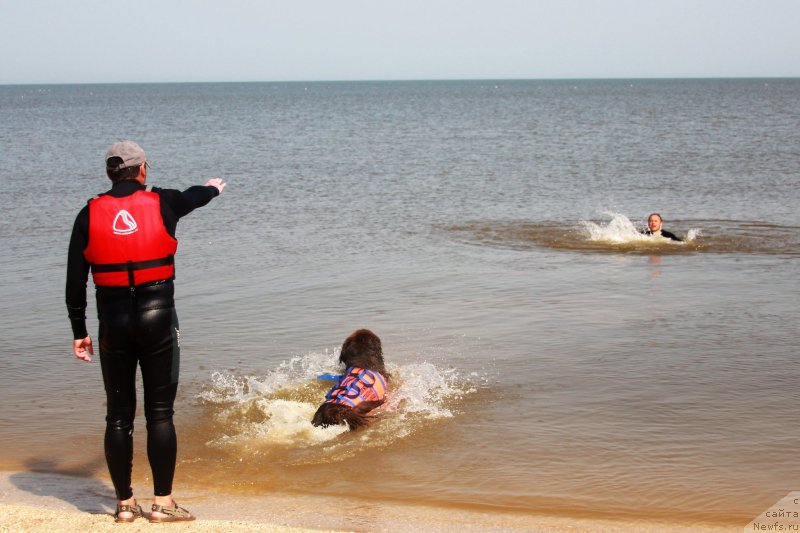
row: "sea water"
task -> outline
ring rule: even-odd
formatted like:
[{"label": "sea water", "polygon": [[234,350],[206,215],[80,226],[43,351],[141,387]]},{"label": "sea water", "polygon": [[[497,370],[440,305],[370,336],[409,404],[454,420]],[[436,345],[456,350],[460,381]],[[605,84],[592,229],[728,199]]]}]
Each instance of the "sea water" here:
[{"label": "sea water", "polygon": [[[103,476],[104,396],[99,366],[74,359],[64,300],[65,255],[74,217],[88,198],[107,189],[102,157],[111,142],[131,137],[144,147],[152,167],[147,178],[153,185],[183,189],[221,175],[229,184],[222,196],[179,222],[176,290],[181,329],[181,379],[176,418],[180,446],[176,486],[214,493],[303,493],[349,497],[366,491],[377,500],[519,513],[665,519],[745,524],[798,485],[798,355],[800,227],[800,80],[612,80],[25,86],[0,86],[0,245],[0,321],[5,349],[0,357],[0,464],[6,468]],[[348,334],[364,326],[380,335],[392,380],[389,399],[370,428],[356,432],[310,426],[309,419],[331,385],[317,375],[341,372],[337,351]],[[640,235],[654,210],[682,243]],[[148,480],[139,407],[134,479]],[[90,282],[89,331],[98,329]]]}]

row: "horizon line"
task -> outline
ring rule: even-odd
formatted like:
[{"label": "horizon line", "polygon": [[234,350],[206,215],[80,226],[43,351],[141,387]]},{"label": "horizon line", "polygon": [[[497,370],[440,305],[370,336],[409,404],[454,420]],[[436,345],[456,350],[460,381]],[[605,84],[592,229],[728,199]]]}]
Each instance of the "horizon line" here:
[{"label": "horizon line", "polygon": [[0,82],[0,86],[6,87],[15,86],[54,86],[107,85],[158,85],[203,84],[293,84],[308,83],[312,84],[327,83],[408,83],[431,82],[506,82],[539,81],[669,81],[734,80],[798,80],[800,76],[645,76],[643,77],[589,77],[537,78],[407,78],[385,79],[331,79],[309,80],[209,80],[201,81],[197,80],[189,81],[103,81],[81,82],[22,82],[6,83]]}]

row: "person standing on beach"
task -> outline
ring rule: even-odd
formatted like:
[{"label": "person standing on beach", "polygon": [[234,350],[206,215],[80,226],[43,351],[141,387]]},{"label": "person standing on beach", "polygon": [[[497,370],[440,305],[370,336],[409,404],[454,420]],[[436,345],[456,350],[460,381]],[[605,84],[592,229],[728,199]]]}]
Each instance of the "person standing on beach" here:
[{"label": "person standing on beach", "polygon": [[177,452],[177,442],[173,417],[179,370],[179,329],[174,304],[174,257],[177,247],[175,232],[178,219],[207,204],[222,192],[226,184],[221,178],[209,179],[204,186],[193,186],[184,191],[146,186],[148,166],[145,153],[137,143],[128,140],[111,144],[106,154],[106,173],[112,182],[111,190],[90,200],[77,215],[69,244],[66,286],[66,303],[74,337],[73,352],[78,359],[91,363],[94,347],[86,328],[86,287],[90,269],[95,283],[99,328],[99,355],[107,400],[107,411],[104,443],[106,460],[117,497],[116,522],[131,522],[143,514],[133,495],[131,484],[134,421],[136,406],[135,380],[138,365],[141,369],[144,392],[144,409],[147,426],[147,453],[153,476],[154,498],[149,522],[194,521],[194,516],[174,502],[172,491]]},{"label": "person standing on beach", "polygon": [[663,219],[659,213],[651,213],[648,218],[648,227],[641,232],[646,235],[658,235],[675,241],[682,242],[682,239],[670,232],[662,229],[663,223]]}]

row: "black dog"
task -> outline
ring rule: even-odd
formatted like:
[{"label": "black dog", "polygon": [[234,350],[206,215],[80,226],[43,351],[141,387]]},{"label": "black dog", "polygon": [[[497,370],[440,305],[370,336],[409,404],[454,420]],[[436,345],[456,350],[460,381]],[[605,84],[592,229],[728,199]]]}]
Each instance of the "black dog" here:
[{"label": "black dog", "polygon": [[326,394],[326,400],[317,410],[312,420],[312,425],[325,427],[346,422],[351,431],[365,425],[372,417],[367,414],[384,403],[389,376],[385,369],[380,338],[368,329],[359,329],[350,335],[343,343],[339,359],[346,367],[345,373],[339,377],[337,384]]}]

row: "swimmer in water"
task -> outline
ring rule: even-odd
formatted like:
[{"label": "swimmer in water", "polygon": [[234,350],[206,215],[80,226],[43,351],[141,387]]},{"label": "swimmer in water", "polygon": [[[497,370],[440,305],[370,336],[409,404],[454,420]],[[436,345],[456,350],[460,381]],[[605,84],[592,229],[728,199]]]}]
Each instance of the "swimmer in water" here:
[{"label": "swimmer in water", "polygon": [[649,215],[648,222],[648,227],[641,232],[646,235],[658,235],[678,242],[682,242],[682,239],[670,232],[662,229],[663,223],[663,219],[659,213],[653,213]]}]

